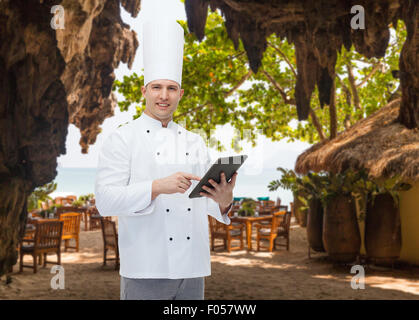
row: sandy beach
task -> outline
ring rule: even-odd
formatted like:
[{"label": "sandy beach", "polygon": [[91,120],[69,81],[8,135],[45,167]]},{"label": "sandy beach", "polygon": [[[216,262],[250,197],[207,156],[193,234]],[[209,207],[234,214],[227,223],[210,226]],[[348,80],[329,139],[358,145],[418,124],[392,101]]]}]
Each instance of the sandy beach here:
[{"label": "sandy beach", "polygon": [[[272,253],[242,250],[229,253],[219,249],[211,254],[212,264],[212,275],[206,278],[205,287],[205,299],[352,299],[419,299],[419,267],[406,267],[395,269],[387,269],[365,266],[365,289],[355,290],[351,288],[351,280],[350,267],[334,266],[328,261],[324,254],[313,254],[310,260],[307,255],[306,230],[294,223],[291,227],[291,244],[289,252],[282,248]],[[22,274],[18,272],[18,264],[14,266],[10,284],[6,284],[6,276],[1,277],[0,288],[0,299],[119,299],[119,275],[111,261],[108,266],[102,266],[103,258],[102,234],[100,230],[90,231],[81,230],[80,252],[62,252],[62,265],[65,271],[65,289],[52,289],[50,283],[54,274],[50,273],[52,265],[40,266],[38,273],[33,274],[32,269],[25,268]],[[25,256],[25,264],[32,263],[32,257]],[[56,258],[51,255],[49,261]],[[255,249],[257,243],[253,242]]]}]

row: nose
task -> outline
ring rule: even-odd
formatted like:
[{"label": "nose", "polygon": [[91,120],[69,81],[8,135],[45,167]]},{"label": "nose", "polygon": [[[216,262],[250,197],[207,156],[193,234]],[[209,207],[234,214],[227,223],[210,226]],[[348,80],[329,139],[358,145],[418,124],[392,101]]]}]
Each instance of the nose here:
[{"label": "nose", "polygon": [[163,100],[167,100],[168,98],[168,92],[167,88],[163,88],[161,91],[161,99]]}]

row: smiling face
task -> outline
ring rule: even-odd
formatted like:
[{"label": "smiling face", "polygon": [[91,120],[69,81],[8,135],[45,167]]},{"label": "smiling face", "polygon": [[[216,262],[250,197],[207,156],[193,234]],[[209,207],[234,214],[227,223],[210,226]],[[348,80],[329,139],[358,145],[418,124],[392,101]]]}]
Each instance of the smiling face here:
[{"label": "smiling face", "polygon": [[177,107],[179,102],[183,95],[184,91],[177,82],[170,80],[155,80],[148,83],[146,87],[142,86],[142,93],[146,100],[146,108],[144,112],[149,116],[153,118],[162,122],[163,127],[167,127],[168,122],[172,119],[173,114]]}]

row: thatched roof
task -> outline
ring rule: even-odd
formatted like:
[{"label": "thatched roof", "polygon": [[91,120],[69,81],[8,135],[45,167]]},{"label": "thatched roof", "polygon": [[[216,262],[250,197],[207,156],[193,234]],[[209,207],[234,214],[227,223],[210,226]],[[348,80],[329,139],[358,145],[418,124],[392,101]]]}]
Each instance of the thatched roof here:
[{"label": "thatched roof", "polygon": [[357,170],[363,168],[368,170],[370,177],[378,178],[399,175],[408,180],[419,181],[419,129],[408,129],[403,125],[396,121],[399,111],[401,99],[396,99],[373,114],[357,123],[347,130],[331,140],[326,140],[311,147],[298,157],[295,167],[296,172],[304,174],[310,171],[326,171],[336,173],[341,172],[349,168]]}]

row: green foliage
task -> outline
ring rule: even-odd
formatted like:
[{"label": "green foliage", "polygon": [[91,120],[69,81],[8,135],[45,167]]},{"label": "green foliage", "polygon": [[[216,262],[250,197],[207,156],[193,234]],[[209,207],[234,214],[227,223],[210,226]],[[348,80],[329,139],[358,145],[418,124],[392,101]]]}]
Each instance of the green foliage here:
[{"label": "green foliage", "polygon": [[327,173],[313,173],[311,172],[306,175],[302,176],[297,175],[293,170],[288,170],[280,167],[276,169],[282,173],[280,180],[271,181],[267,188],[271,191],[275,191],[279,188],[281,188],[292,191],[294,195],[303,205],[299,209],[303,211],[308,210],[309,202],[312,198],[321,199],[324,192],[325,185],[327,185],[329,177]]},{"label": "green foliage", "polygon": [[40,208],[40,203],[50,199],[52,198],[48,195],[57,189],[57,184],[53,182],[50,183],[46,184],[37,188],[32,192],[28,198],[27,203],[27,210],[30,211]]},{"label": "green foliage", "polygon": [[95,197],[96,196],[92,193],[90,193],[88,194],[79,196],[78,201],[86,202],[87,201],[93,200]]},{"label": "green foliage", "polygon": [[85,205],[85,201],[83,201],[79,199],[74,201],[73,201],[71,205],[75,207],[81,207]]},{"label": "green foliage", "polygon": [[282,174],[280,179],[271,181],[267,188],[272,192],[280,188],[292,191],[295,197],[302,202],[302,210],[307,210],[309,201],[314,198],[321,200],[324,207],[333,199],[340,196],[352,196],[358,202],[360,213],[360,219],[365,218],[366,205],[369,200],[373,202],[378,194],[390,194],[393,198],[395,206],[399,207],[400,192],[409,190],[412,186],[408,183],[404,182],[400,176],[394,176],[389,178],[373,179],[369,178],[366,170],[359,170],[355,171],[350,169],[338,174],[331,174],[326,172],[316,173],[310,172],[306,175],[301,176],[297,175],[294,171],[281,168],[277,168]]},{"label": "green foliage", "polygon": [[[260,130],[264,136],[276,141],[286,138],[290,141],[298,140],[314,143],[321,140],[320,133],[313,124],[313,119],[295,124],[297,115],[294,98],[294,89],[296,81],[296,63],[294,46],[272,34],[267,38],[268,45],[262,60],[262,65],[257,74],[250,73],[246,54],[241,41],[236,51],[228,36],[221,16],[215,12],[208,15],[204,39],[200,44],[193,34],[188,33],[186,22],[180,22],[185,31],[185,40],[182,83],[185,93],[174,115],[174,120],[190,130],[199,131],[201,135],[211,136],[211,130],[215,130],[217,125],[229,124],[238,131],[230,145],[238,152],[241,148],[237,141],[238,137],[256,144],[256,130]],[[344,122],[352,124],[374,112],[386,103],[399,84],[399,80],[392,77],[391,70],[398,70],[398,59],[402,45],[406,37],[406,29],[400,19],[396,30],[392,28],[392,40],[387,49],[385,57],[381,59],[366,59],[352,48],[347,52],[343,46],[338,54],[336,68],[336,104],[338,121],[337,126],[339,132],[345,130]],[[123,95],[125,100],[118,102],[121,111],[126,111],[133,104],[137,111],[135,118],[141,115],[145,108],[145,102],[141,92],[144,76],[134,73],[114,82],[114,89]],[[317,88],[311,100],[311,107],[319,121],[322,134],[326,137],[330,135],[330,120],[328,106],[320,109]],[[356,90],[352,88],[349,78],[348,65],[352,69]],[[212,139],[209,146],[218,146],[219,151],[225,149],[216,139]],[[359,106],[355,104],[354,96],[357,92],[359,99]],[[242,134],[248,128],[249,134]]]},{"label": "green foliage", "polygon": [[328,174],[328,178],[324,182],[321,188],[320,200],[321,200],[324,206],[333,199],[340,196],[351,196],[355,193],[359,193],[366,177],[367,177],[363,170],[357,171],[353,171],[351,168],[341,173],[335,174]]},{"label": "green foliage", "polygon": [[280,167],[276,169],[282,173],[281,178],[280,180],[275,180],[270,182],[268,186],[269,191],[275,191],[279,188],[282,188],[286,190],[290,190],[294,193],[298,192],[299,188],[298,181],[302,180],[300,179],[296,173],[292,170],[285,169]]},{"label": "green foliage", "polygon": [[372,204],[373,203],[377,195],[382,194],[387,194],[391,195],[394,201],[395,206],[398,207],[400,198],[400,192],[407,191],[412,187],[411,184],[403,182],[402,178],[399,176],[395,176],[390,178],[377,180],[372,183],[366,191],[371,197]]},{"label": "green foliage", "polygon": [[62,205],[60,204],[55,204],[55,203],[47,209],[42,210],[38,213],[40,214],[42,218],[48,218],[50,213],[55,213],[57,208],[62,207]]},{"label": "green foliage", "polygon": [[293,170],[289,170],[280,167],[276,169],[282,173],[280,180],[271,181],[268,187],[269,191],[274,191],[280,188],[290,190],[295,194],[304,194],[309,198],[313,197],[320,198],[322,193],[322,189],[327,182],[329,178],[327,173],[315,173],[311,172],[306,175],[302,176],[297,175]]},{"label": "green foliage", "polygon": [[238,215],[243,216],[254,216],[257,202],[255,200],[248,198],[247,198],[242,201],[241,206],[238,212]]}]

